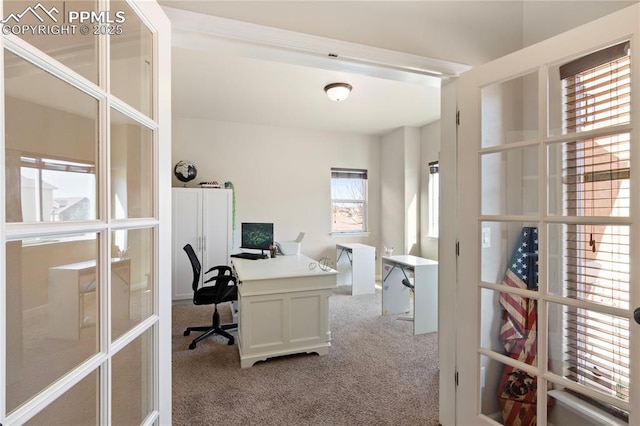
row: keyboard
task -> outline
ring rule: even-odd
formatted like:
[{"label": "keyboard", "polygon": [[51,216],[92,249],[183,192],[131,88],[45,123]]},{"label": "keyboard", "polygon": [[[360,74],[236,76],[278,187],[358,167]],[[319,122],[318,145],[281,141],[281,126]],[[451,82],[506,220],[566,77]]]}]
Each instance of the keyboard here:
[{"label": "keyboard", "polygon": [[236,253],[238,254],[233,254],[229,257],[236,258],[249,259],[251,260],[266,259],[267,255],[263,254],[251,253]]}]

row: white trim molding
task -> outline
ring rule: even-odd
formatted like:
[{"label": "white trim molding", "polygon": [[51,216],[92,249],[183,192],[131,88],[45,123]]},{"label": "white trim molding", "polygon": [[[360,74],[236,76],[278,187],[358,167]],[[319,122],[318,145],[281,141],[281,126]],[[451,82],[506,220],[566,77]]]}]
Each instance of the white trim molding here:
[{"label": "white trim molding", "polygon": [[344,71],[400,81],[425,84],[439,88],[442,81],[453,78],[472,67],[467,65],[344,41],[228,19],[164,6],[164,11],[172,22],[173,46],[206,51],[220,51],[260,59],[266,59],[323,69]]}]

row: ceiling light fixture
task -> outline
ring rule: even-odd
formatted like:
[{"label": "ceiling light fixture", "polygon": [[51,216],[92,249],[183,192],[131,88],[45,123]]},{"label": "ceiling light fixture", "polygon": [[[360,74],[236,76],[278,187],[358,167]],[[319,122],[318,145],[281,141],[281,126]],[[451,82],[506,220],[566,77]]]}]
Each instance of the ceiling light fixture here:
[{"label": "ceiling light fixture", "polygon": [[333,83],[324,87],[324,90],[329,98],[330,99],[337,102],[341,101],[347,98],[352,90],[352,86],[346,83]]}]

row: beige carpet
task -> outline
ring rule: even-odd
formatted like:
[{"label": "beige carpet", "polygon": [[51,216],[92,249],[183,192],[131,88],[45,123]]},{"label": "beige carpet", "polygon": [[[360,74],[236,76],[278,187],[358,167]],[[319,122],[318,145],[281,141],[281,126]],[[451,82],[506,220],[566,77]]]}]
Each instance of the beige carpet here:
[{"label": "beige carpet", "polygon": [[[186,338],[182,334],[187,325],[206,325],[211,319],[212,307],[193,305],[189,303],[174,305],[173,314],[173,425],[186,425],[438,425],[438,368],[437,333],[416,336],[412,335],[412,323],[392,316],[381,316],[381,302],[379,289],[375,295],[348,296],[349,288],[339,287],[330,298],[330,327],[332,334],[332,346],[327,356],[320,357],[313,353],[273,358],[247,369],[241,369],[237,345],[230,346],[219,336],[201,341],[195,350],[189,350],[188,345],[195,333]],[[221,310],[223,322],[230,320],[230,309],[225,305]]]}]

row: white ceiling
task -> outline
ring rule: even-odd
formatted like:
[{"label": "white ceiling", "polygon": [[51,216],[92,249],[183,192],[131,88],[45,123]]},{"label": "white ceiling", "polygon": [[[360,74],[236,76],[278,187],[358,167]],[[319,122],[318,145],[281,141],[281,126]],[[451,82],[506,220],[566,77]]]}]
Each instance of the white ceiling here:
[{"label": "white ceiling", "polygon": [[[397,77],[402,71],[389,78],[373,71],[376,66],[332,67],[315,66],[317,61],[290,61],[288,55],[257,54],[255,49],[235,49],[214,44],[205,48],[198,44],[198,31],[190,28],[189,20],[181,19],[179,36],[173,47],[172,88],[174,117],[213,120],[367,134],[383,134],[401,126],[421,126],[440,117],[440,88],[417,79]],[[634,2],[600,1],[341,1],[166,1],[160,0],[174,24],[175,9],[308,34],[328,39],[398,52],[408,55],[474,65],[505,55],[522,47],[628,5]],[[323,92],[324,85],[337,81],[349,82],[354,88],[350,97],[341,103],[330,102]]]},{"label": "white ceiling", "polygon": [[[366,134],[381,134],[401,126],[419,126],[438,119],[440,114],[440,87],[408,83],[357,74],[352,74],[272,61],[235,56],[223,53],[209,53],[203,55],[200,51],[174,47],[172,74],[174,116],[287,127],[294,127]],[[347,82],[353,86],[352,94],[344,101],[338,102],[330,101],[323,91],[324,85],[340,81]]]}]

